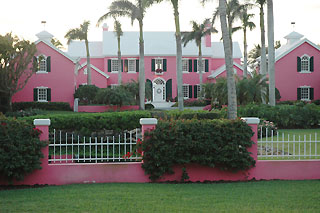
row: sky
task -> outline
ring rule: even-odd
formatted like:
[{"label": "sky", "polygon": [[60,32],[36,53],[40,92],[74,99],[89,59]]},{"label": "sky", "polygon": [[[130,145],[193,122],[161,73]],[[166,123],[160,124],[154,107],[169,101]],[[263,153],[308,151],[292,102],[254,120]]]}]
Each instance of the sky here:
[{"label": "sky", "polygon": [[[37,40],[36,34],[41,31],[45,30],[51,33],[67,47],[64,36],[69,29],[79,27],[84,20],[89,20],[91,23],[89,30],[89,41],[102,41],[102,26],[98,27],[96,25],[98,18],[108,12],[108,8],[112,0],[41,0],[0,0],[3,1],[1,5],[0,20],[0,35],[11,32],[21,38],[33,41]],[[294,30],[302,34],[307,38],[316,44],[320,44],[320,28],[316,21],[320,21],[320,0],[274,0],[275,40],[280,40],[282,45],[286,43],[285,36]],[[203,8],[199,0],[180,0],[179,8],[181,31],[191,31],[190,21],[194,20],[201,23],[205,18],[211,18],[213,13],[218,5],[218,0],[209,1]],[[148,9],[144,19],[144,31],[175,31],[173,11],[170,1],[167,0]],[[257,8],[250,11],[255,14],[253,21],[257,25],[256,29],[248,33],[248,41],[249,51],[256,44],[260,44],[259,13]],[[121,18],[122,27],[123,31],[139,31],[138,24],[136,21],[132,27],[130,19],[126,18]],[[239,42],[241,47],[243,42],[243,32],[238,32],[233,35],[233,40]],[[212,41],[219,41],[221,37],[220,33],[212,35]],[[109,30],[113,30],[113,20],[109,19],[105,21],[109,26]],[[213,25],[221,32],[219,20]],[[46,21],[45,27],[40,21]],[[291,22],[297,23],[292,27]],[[236,22],[233,26],[237,26]]]}]

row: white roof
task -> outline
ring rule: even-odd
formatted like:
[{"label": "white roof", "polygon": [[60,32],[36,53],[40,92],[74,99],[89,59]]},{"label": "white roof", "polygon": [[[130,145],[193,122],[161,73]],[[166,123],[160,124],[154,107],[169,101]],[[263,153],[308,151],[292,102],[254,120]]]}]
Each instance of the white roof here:
[{"label": "white roof", "polygon": [[[68,47],[68,54],[73,57],[82,57],[82,58],[86,57],[86,51],[85,42],[83,41],[71,41],[71,42]],[[103,56],[102,51],[102,42],[97,41],[95,42],[89,42],[89,49],[90,57],[101,57]]]},{"label": "white roof", "polygon": [[[176,43],[175,32],[144,32],[144,52],[146,56],[176,56]],[[118,50],[117,41],[117,37],[113,31],[103,31],[103,42],[89,42],[90,54],[93,57],[116,56]],[[139,32],[124,32],[121,38],[121,54],[124,56],[139,56]],[[202,45],[202,55],[206,57],[220,58],[224,58],[223,43],[221,42],[212,42],[212,47],[206,47],[203,40]],[[84,42],[74,41],[69,45],[68,54],[74,57],[86,57]],[[185,48],[182,44],[182,52],[183,56],[198,56],[198,48],[196,45],[195,41],[190,41]],[[238,43],[234,41],[233,48],[234,58],[241,58],[242,56],[240,48]]]},{"label": "white roof", "polygon": [[306,42],[307,43],[309,44],[320,51],[320,47],[312,42],[306,38],[302,39],[300,39],[304,36],[294,31],[288,35],[283,38],[286,38],[288,40],[287,44],[286,44],[275,50],[275,61],[277,61],[301,45]]},{"label": "white roof", "polygon": [[[225,71],[226,71],[226,66],[225,64],[219,67],[219,68],[214,71],[212,71],[211,75],[208,76],[209,79],[215,78],[216,77]],[[237,67],[241,70],[243,71],[243,67],[237,63],[235,62],[233,62],[233,65]]]}]

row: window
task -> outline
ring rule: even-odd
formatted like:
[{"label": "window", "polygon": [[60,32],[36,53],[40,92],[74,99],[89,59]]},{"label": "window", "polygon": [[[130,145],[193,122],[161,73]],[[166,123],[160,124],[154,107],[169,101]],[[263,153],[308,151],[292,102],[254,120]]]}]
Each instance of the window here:
[{"label": "window", "polygon": [[49,56],[47,57],[43,55],[39,55],[39,56],[34,58],[37,62],[37,72],[40,73],[46,73],[51,71],[50,68],[51,70],[51,65],[50,61],[51,57]]},{"label": "window", "polygon": [[[204,72],[205,65],[205,61],[203,58],[202,60],[202,72]],[[198,72],[200,72],[200,64],[198,59],[198,70],[197,68]]]},{"label": "window", "polygon": [[151,61],[151,71],[154,72],[158,70],[163,70],[161,71],[166,72],[167,70],[167,59],[157,58],[153,59]]},{"label": "window", "polygon": [[301,71],[309,71],[309,57],[307,56],[303,56],[301,59]]},{"label": "window", "polygon": [[[203,65],[202,73],[205,72],[209,72],[209,60],[207,59],[202,59],[202,67]],[[200,62],[199,64],[198,59],[194,59],[194,72],[199,72],[200,68]]]},{"label": "window", "polygon": [[111,62],[111,72],[118,72],[118,59],[112,59]]},{"label": "window", "polygon": [[135,59],[133,60],[129,59],[131,60],[128,60],[128,72],[136,72],[136,60]]},{"label": "window", "polygon": [[183,59],[182,62],[182,72],[187,72],[190,70],[188,69],[189,67],[188,59]]},{"label": "window", "polygon": [[298,100],[309,101],[314,99],[314,88],[312,88],[309,86],[303,86],[297,89],[297,98]]},{"label": "window", "polygon": [[311,57],[305,54],[306,55],[300,56],[302,57],[297,57],[297,71],[301,73],[309,73],[314,71],[314,58],[313,56]]},{"label": "window", "polygon": [[120,85],[117,84],[111,84],[111,89],[114,89]]},{"label": "window", "polygon": [[183,85],[183,97],[186,98],[184,99],[189,98],[189,85]]},{"label": "window", "polygon": [[163,69],[163,59],[155,59],[155,67],[156,71],[158,69]]},{"label": "window", "polygon": [[51,89],[46,87],[36,87],[38,88],[34,88],[34,101],[43,102],[51,101]]}]

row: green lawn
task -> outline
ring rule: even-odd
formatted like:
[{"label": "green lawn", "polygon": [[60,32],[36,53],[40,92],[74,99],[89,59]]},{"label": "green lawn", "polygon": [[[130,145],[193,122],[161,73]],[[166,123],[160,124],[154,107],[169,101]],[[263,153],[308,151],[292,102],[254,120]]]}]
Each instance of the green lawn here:
[{"label": "green lawn", "polygon": [[[274,141],[273,146],[269,143],[258,143],[258,154],[265,154],[266,149],[269,156],[273,151],[274,155],[285,153],[286,157],[270,157],[272,156],[264,157],[259,157],[260,160],[270,159],[279,160],[277,159],[294,160],[299,159],[299,155],[308,155],[306,156],[300,156],[300,159],[320,159],[320,129],[282,129],[278,131],[279,134],[272,137],[263,138],[262,140],[258,138],[258,141]],[[316,138],[317,143],[314,143]]]},{"label": "green lawn", "polygon": [[319,194],[320,190],[320,180],[311,180],[309,181],[268,181],[202,184],[124,184],[120,183],[116,184],[100,184],[53,186],[38,188],[7,190],[0,191],[0,212],[320,212]]}]

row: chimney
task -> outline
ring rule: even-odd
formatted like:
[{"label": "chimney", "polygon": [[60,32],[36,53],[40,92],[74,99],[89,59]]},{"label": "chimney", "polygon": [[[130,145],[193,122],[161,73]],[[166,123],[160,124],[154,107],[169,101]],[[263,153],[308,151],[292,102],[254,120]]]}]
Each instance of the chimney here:
[{"label": "chimney", "polygon": [[[207,47],[211,47],[211,32],[209,35],[208,33],[205,37],[205,46]],[[206,29],[211,28],[211,23],[209,20],[206,24]]]},{"label": "chimney", "polygon": [[104,23],[102,29],[103,27],[103,31],[108,31],[108,27],[107,23]]}]

